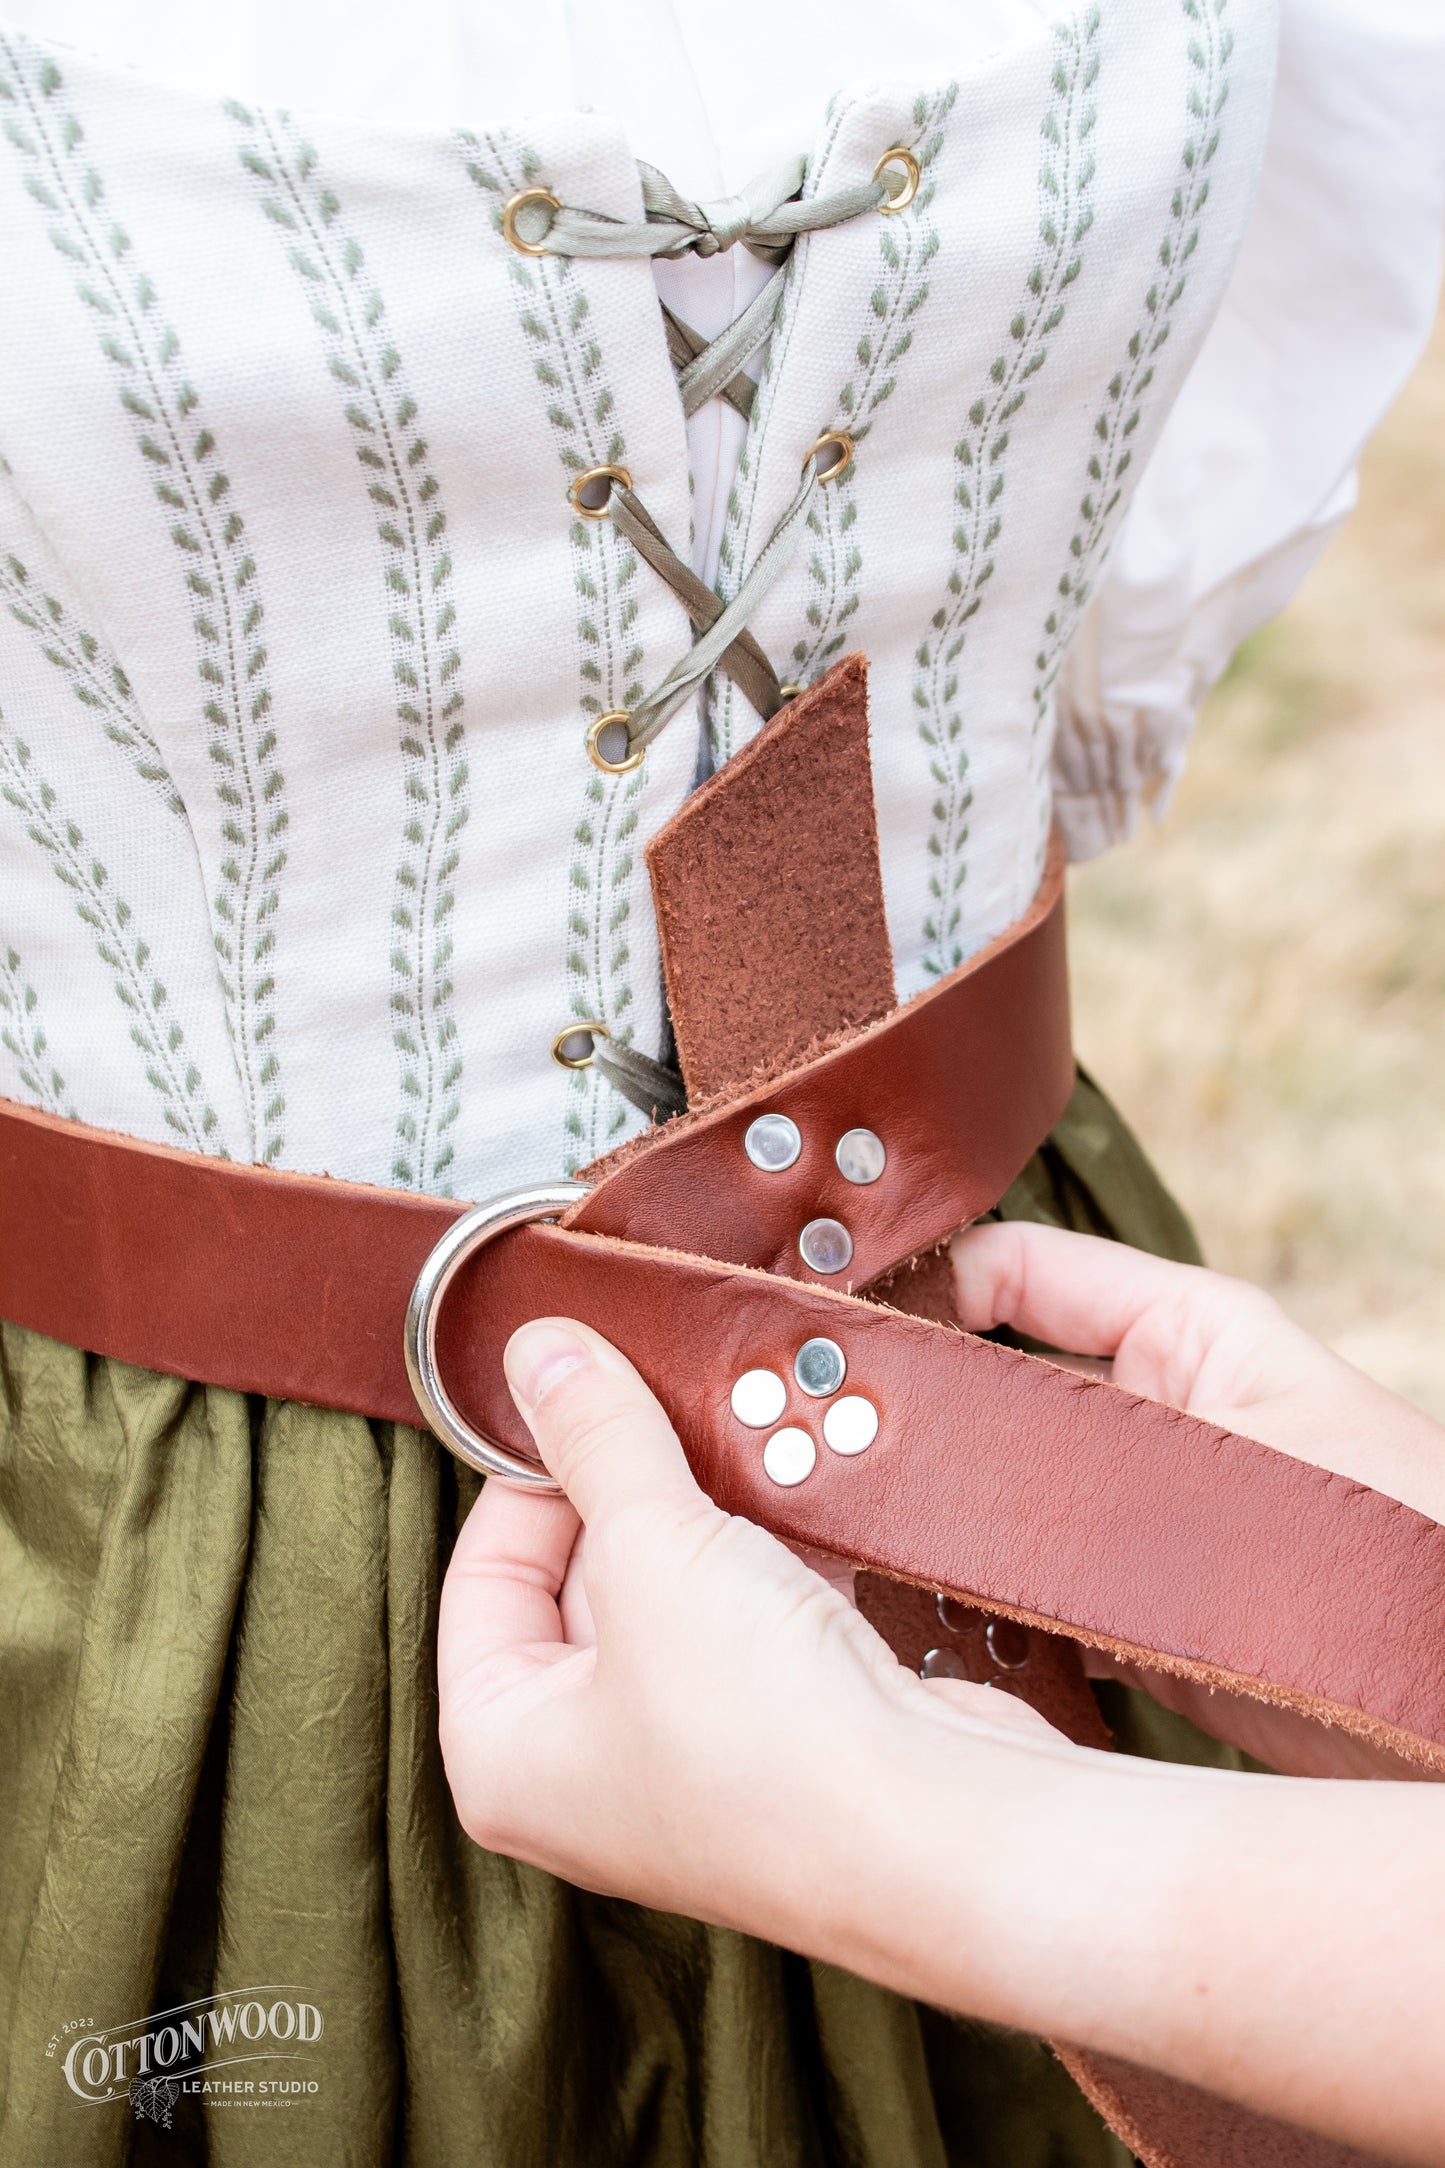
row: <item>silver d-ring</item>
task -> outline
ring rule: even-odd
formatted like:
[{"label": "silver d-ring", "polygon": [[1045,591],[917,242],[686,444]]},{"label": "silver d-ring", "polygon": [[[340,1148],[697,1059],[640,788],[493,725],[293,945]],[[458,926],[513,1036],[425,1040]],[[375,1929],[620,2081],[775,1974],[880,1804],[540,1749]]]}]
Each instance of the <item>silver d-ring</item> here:
[{"label": "silver d-ring", "polygon": [[471,1427],[441,1382],[436,1353],[437,1318],[441,1301],[461,1266],[489,1241],[520,1224],[552,1218],[588,1194],[588,1185],[570,1180],[515,1190],[473,1207],[455,1221],[431,1251],[420,1270],[408,1305],[403,1350],[413,1393],[429,1428],[455,1456],[484,1474],[538,1493],[558,1493],[561,1487],[538,1461],[518,1454]]}]

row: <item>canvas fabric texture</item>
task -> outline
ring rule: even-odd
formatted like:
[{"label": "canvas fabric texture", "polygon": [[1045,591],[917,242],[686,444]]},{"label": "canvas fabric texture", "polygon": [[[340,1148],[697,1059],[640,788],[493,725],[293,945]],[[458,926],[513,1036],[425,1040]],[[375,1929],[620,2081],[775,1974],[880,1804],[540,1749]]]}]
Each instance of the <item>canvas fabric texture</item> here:
[{"label": "canvas fabric texture", "polygon": [[[489,129],[407,133],[189,95],[0,31],[0,261],[16,306],[0,322],[0,855],[5,1089],[92,1122],[245,1159],[468,1196],[576,1168],[639,1124],[594,1071],[565,1075],[549,1058],[559,1028],[589,1017],[650,1053],[661,1043],[660,968],[641,848],[692,786],[703,728],[695,708],[674,719],[635,776],[603,779],[582,752],[586,715],[636,699],[688,646],[682,606],[605,524],[571,518],[564,491],[576,464],[621,460],[663,531],[687,545],[689,456],[649,263],[519,259],[496,229],[500,202],[525,179],[603,213],[640,215],[635,160],[612,120],[572,112]],[[806,679],[852,646],[868,653],[882,872],[899,995],[911,995],[1009,924],[1034,892],[1050,815],[1053,681],[1132,487],[1223,292],[1251,203],[1269,109],[1275,18],[1264,2],[1090,0],[943,84],[838,97],[810,157],[810,190],[864,182],[890,143],[916,144],[926,184],[912,210],[803,237],[793,259],[722,541],[721,589],[737,585],[796,488],[800,459],[823,425],[849,424],[859,451],[752,628],[784,673]],[[748,741],[758,718],[722,684],[707,717],[715,763]]]},{"label": "canvas fabric texture", "polygon": [[[438,1755],[433,1651],[440,1577],[476,1480],[419,1432],[293,1405],[265,1404],[92,1358],[9,1325],[0,1330],[0,1486],[13,1507],[0,1522],[0,1826],[0,2168],[119,2168],[127,2161],[266,2168],[439,2168],[462,2159],[504,2168],[962,2168],[1128,2168],[1125,2155],[1041,2044],[923,2011],[861,1981],[735,1935],[587,1895],[472,1845],[457,1824]],[[182,2097],[170,2132],[71,2096],[49,2044],[73,2017],[113,2023],[255,1980],[293,1982],[323,2014],[326,2029],[303,2069],[321,2091],[286,2114],[207,2113]],[[1068,1113],[1003,1208],[1192,1258],[1189,1230],[1104,1097],[1082,1078]],[[1110,1717],[1123,1748],[1238,1767],[1241,1759],[1128,1690],[1111,1688]]]}]

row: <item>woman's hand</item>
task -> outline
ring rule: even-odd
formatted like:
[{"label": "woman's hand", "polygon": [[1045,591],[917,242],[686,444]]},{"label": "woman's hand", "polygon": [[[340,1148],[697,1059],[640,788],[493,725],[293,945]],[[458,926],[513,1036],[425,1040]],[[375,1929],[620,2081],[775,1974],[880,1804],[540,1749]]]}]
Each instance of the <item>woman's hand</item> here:
[{"label": "woman's hand", "polygon": [[[474,1839],[588,1886],[767,1936],[934,2003],[1133,2059],[1391,2158],[1428,2164],[1445,2158],[1445,2070],[1436,2045],[1445,1992],[1445,1895],[1439,1874],[1441,1795],[1427,1786],[1288,1783],[1128,1760],[1072,1747],[1012,1697],[950,1681],[925,1685],[902,1668],[844,1598],[782,1544],[718,1510],[697,1490],[664,1414],[628,1363],[587,1328],[547,1319],[516,1334],[507,1354],[512,1389],[565,1499],[487,1486],[463,1531],[444,1586],[439,1657],[442,1747],[459,1814]],[[1388,1454],[1381,1396],[1297,1345],[1273,1361],[1267,1317],[1198,1276],[1071,1238],[999,1228],[961,1245],[964,1296],[974,1323],[1005,1314],[1036,1333],[1113,1353],[1128,1382],[1181,1391],[1214,1415],[1326,1459],[1324,1424],[1341,1412],[1356,1473]],[[1209,1329],[1176,1353],[1202,1315]]]},{"label": "woman's hand", "polygon": [[530,1860],[582,1885],[817,1946],[819,1924],[833,1904],[838,1787],[864,1802],[909,1723],[975,1724],[980,1739],[1025,1735],[1068,1752],[1044,1721],[1013,1698],[959,1682],[922,1682],[906,1671],[840,1591],[764,1530],[720,1512],[696,1486],[667,1417],[629,1362],[586,1326],[544,1319],[517,1332],[505,1355],[511,1391],[565,1497],[536,1496],[495,1483],[485,1488],[458,1542],[443,1592],[439,1656],[444,1760],[465,1827],[480,1844]]}]

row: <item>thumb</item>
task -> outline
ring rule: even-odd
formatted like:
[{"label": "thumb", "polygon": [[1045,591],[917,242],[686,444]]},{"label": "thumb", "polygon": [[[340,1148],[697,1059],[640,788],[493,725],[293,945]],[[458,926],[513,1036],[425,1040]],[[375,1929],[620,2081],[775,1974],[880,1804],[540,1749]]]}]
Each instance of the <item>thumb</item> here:
[{"label": "thumb", "polygon": [[591,1328],[570,1319],[550,1318],[528,1322],[511,1335],[503,1360],[511,1394],[550,1472],[558,1479],[585,1523],[594,1524],[627,1505],[663,1501],[688,1504],[702,1500],[674,1430],[663,1409],[630,1361]]}]

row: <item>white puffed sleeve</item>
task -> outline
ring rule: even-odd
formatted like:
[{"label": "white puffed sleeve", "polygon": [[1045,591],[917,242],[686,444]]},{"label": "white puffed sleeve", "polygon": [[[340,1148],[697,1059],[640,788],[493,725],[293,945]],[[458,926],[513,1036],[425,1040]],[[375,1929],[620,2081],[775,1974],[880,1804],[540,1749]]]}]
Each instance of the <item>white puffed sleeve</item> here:
[{"label": "white puffed sleeve", "polygon": [[1162,810],[1181,767],[1198,704],[1241,642],[1286,602],[1355,501],[1355,460],[1416,361],[1433,325],[1445,228],[1445,4],[1440,0],[1284,0],[1275,105],[1256,204],[1225,300],[1145,470],[1060,681],[1054,781],[1056,810],[1073,858],[1086,859],[1131,833],[1142,805]]}]

